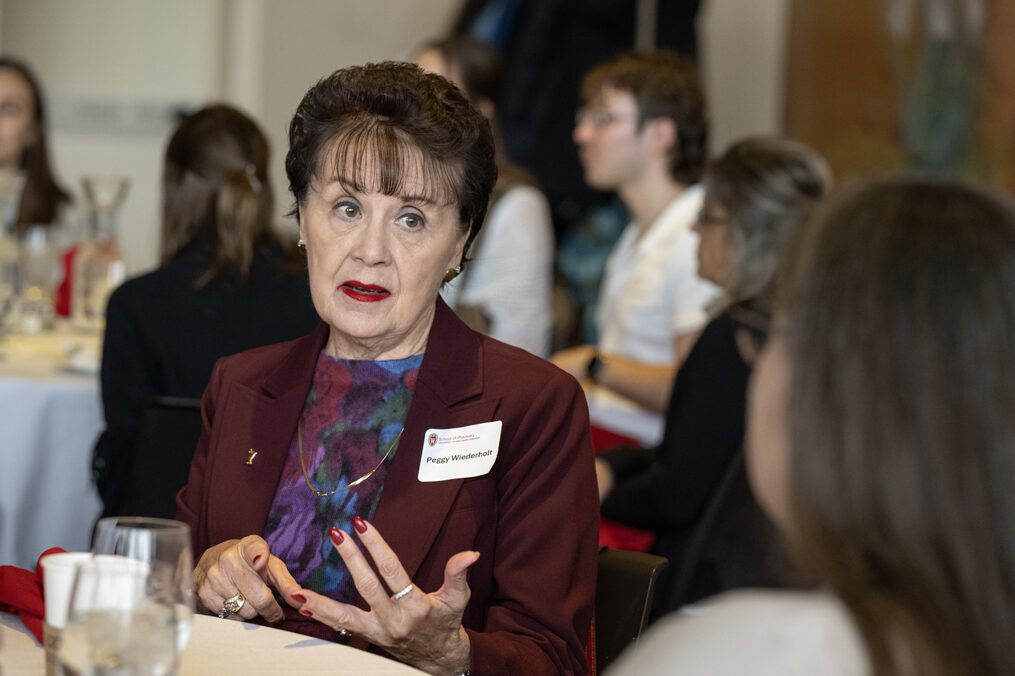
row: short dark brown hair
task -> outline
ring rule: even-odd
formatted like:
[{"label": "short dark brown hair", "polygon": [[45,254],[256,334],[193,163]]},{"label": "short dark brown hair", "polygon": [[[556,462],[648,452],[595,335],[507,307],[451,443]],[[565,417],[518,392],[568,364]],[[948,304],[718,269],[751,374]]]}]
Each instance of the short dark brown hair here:
[{"label": "short dark brown hair", "polygon": [[1015,616],[1015,352],[1015,207],[1007,198],[965,183],[905,177],[882,180],[851,189],[822,210],[803,234],[782,280],[778,306],[785,316],[785,346],[789,361],[788,531],[799,560],[844,599],[863,634],[878,674],[1015,674],[1015,646],[1010,635]]},{"label": "short dark brown hair", "polygon": [[[313,179],[328,166],[322,154],[326,148],[333,153],[335,171],[357,191],[375,190],[387,195],[400,194],[416,171],[423,179],[424,197],[436,203],[458,205],[461,230],[469,232],[466,251],[483,223],[497,172],[494,160],[494,141],[488,121],[451,82],[408,63],[384,62],[341,69],[312,86],[300,103],[289,127],[289,148],[285,164],[291,192],[297,202],[293,212],[298,217],[298,205],[303,204]],[[379,168],[379,177],[365,175],[374,167]]]},{"label": "short dark brown hair", "polygon": [[698,182],[701,178],[707,157],[708,125],[704,95],[695,65],[671,50],[656,50],[651,52],[623,54],[592,69],[585,77],[582,84],[582,99],[586,103],[607,87],[630,93],[638,104],[640,124],[655,118],[665,117],[673,120],[677,128],[677,139],[671,151],[670,174],[673,179],[686,185]]}]

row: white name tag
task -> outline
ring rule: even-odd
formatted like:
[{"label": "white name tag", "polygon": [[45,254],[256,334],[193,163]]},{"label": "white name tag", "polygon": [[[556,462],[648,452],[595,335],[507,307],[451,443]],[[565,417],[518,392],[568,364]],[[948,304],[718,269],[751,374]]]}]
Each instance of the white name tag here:
[{"label": "white name tag", "polygon": [[494,464],[498,453],[502,422],[495,421],[468,426],[449,429],[428,429],[425,435],[418,476],[419,482],[431,482],[473,477],[488,473]]}]

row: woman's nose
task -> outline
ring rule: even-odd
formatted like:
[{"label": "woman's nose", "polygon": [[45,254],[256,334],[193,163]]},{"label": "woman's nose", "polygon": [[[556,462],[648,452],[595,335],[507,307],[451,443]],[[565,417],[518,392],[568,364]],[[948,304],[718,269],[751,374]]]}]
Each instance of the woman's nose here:
[{"label": "woman's nose", "polygon": [[380,220],[367,220],[359,230],[355,239],[352,255],[368,265],[375,265],[387,262],[390,256],[389,239],[390,232]]}]

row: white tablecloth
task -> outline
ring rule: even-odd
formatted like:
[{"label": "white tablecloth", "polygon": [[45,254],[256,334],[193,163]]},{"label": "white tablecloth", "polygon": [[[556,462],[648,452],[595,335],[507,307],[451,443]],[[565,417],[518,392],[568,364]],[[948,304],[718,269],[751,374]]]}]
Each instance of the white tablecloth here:
[{"label": "white tablecloth", "polygon": [[90,479],[91,451],[103,425],[98,377],[96,372],[74,368],[67,353],[72,347],[93,355],[99,350],[99,335],[74,332],[62,325],[58,330],[33,336],[9,335],[0,340],[0,563],[34,569],[36,559],[48,547],[59,546],[70,551],[88,550],[91,527],[102,508]]},{"label": "white tablecloth", "polygon": [[[353,648],[267,627],[210,617],[195,616],[190,640],[182,655],[179,676],[219,676],[234,674],[249,676],[285,674],[315,674],[373,676],[417,676],[423,673],[411,667]],[[44,674],[44,651],[15,615],[0,612],[0,672],[5,676],[36,676]]]}]

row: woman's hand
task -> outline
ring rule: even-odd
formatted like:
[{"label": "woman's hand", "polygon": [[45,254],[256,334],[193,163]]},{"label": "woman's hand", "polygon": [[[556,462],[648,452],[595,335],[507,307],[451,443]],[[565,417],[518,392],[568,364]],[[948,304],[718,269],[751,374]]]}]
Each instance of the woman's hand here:
[{"label": "woman's hand", "polygon": [[[467,581],[467,570],[479,557],[479,552],[467,551],[453,555],[446,564],[444,583],[440,589],[429,594],[411,585],[411,580],[395,554],[389,547],[376,529],[357,516],[353,521],[360,540],[375,563],[383,581],[375,575],[363,553],[348,534],[335,528],[330,531],[332,541],[353,577],[357,590],[370,606],[369,612],[351,605],[341,603],[307,590],[300,592],[308,600],[299,611],[338,630],[344,630],[363,637],[403,661],[431,674],[456,674],[468,671],[471,661],[470,640],[460,621],[471,593]],[[392,597],[403,592],[399,599]]]},{"label": "woman's hand", "polygon": [[239,611],[228,617],[247,620],[260,616],[270,623],[280,623],[283,618],[282,609],[275,600],[271,588],[279,590],[291,606],[298,607],[300,599],[295,599],[292,595],[301,591],[301,587],[291,575],[282,561],[270,553],[268,545],[262,537],[252,535],[239,540],[229,540],[206,550],[195,568],[194,577],[200,600],[206,608],[216,614],[221,611],[226,600],[239,593],[246,599]]}]

